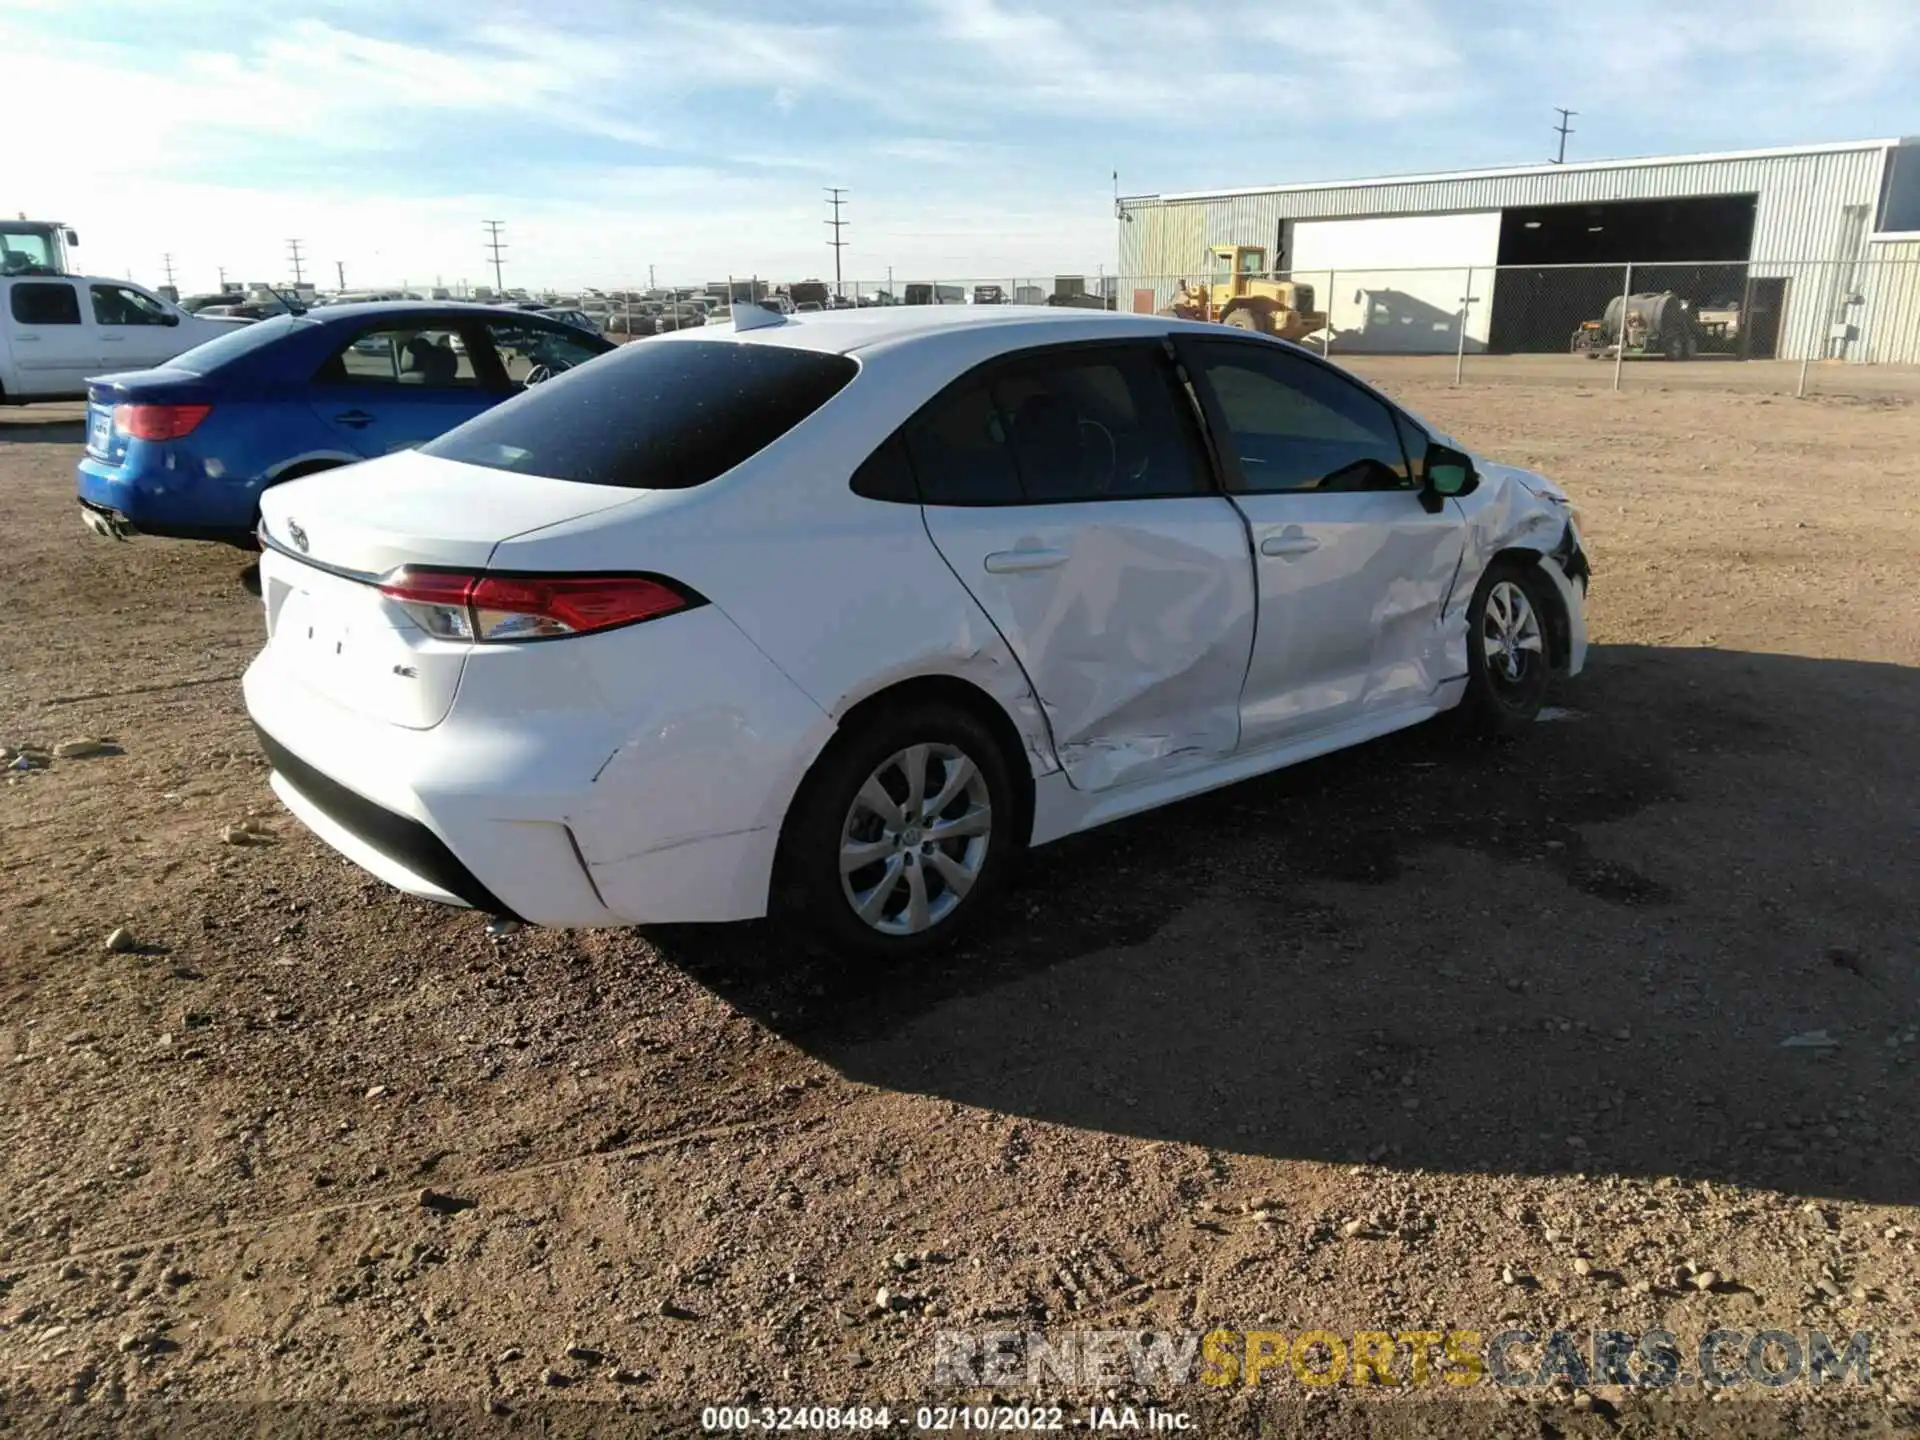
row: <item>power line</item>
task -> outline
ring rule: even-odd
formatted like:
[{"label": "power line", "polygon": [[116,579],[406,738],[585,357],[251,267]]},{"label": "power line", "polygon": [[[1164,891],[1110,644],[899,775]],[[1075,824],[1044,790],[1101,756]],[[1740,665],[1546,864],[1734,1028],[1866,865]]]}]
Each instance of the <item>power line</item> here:
[{"label": "power line", "polygon": [[290,259],[293,270],[293,282],[296,289],[304,283],[303,260],[301,249],[302,241],[296,238],[288,241]]},{"label": "power line", "polygon": [[835,251],[835,298],[843,298],[841,271],[842,252],[847,243],[841,237],[842,229],[850,223],[841,219],[840,214],[844,201],[842,197],[848,192],[842,187],[824,187],[829,193],[828,204],[832,207],[833,218],[824,223],[833,229],[833,239],[828,243]]},{"label": "power line", "polygon": [[506,247],[500,239],[504,226],[503,222],[496,220],[489,220],[482,223],[488,234],[487,248],[490,252],[496,283],[495,290],[497,294],[504,294],[501,256]]},{"label": "power line", "polygon": [[1559,135],[1558,153],[1554,163],[1558,164],[1565,162],[1566,139],[1569,133],[1575,133],[1567,123],[1570,118],[1579,113],[1562,107],[1554,107],[1561,118],[1558,126],[1554,127]]}]

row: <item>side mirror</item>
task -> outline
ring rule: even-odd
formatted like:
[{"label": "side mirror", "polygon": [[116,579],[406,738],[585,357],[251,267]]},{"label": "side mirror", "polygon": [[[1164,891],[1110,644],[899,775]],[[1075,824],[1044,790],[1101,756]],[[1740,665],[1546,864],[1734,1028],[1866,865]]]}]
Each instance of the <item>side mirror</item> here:
[{"label": "side mirror", "polygon": [[172,327],[177,327],[180,322],[180,317],[179,313],[170,311],[164,315],[163,323],[167,326]]},{"label": "side mirror", "polygon": [[76,230],[67,227],[64,232],[65,242],[69,245],[76,246],[80,243]]},{"label": "side mirror", "polygon": [[1422,504],[1431,512],[1438,512],[1446,499],[1460,497],[1472,493],[1477,486],[1479,478],[1468,455],[1436,442],[1430,444],[1424,458],[1421,493]]}]

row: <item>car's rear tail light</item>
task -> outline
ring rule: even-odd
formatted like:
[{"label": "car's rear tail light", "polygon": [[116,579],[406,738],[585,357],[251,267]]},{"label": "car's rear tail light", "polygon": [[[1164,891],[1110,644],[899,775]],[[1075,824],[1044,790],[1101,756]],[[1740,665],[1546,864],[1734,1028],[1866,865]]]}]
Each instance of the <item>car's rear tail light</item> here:
[{"label": "car's rear tail light", "polygon": [[381,593],[397,601],[427,632],[440,638],[470,640],[475,638],[472,615],[468,602],[477,577],[471,573],[402,567],[385,577],[379,585]]},{"label": "car's rear tail light", "polygon": [[116,431],[133,439],[145,441],[166,441],[184,437],[192,432],[213,408],[205,404],[160,405],[156,404],[120,404],[113,410],[113,423]]},{"label": "car's rear tail light", "polygon": [[704,604],[703,598],[663,577],[648,575],[553,575],[493,574],[405,567],[387,576],[379,586],[382,593],[399,602],[427,632],[440,638],[499,643],[558,638],[626,626]]}]

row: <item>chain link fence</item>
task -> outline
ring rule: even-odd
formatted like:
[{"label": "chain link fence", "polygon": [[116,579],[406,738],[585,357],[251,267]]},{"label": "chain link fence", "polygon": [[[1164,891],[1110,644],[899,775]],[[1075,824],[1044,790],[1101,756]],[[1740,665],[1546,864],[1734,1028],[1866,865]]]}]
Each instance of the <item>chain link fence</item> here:
[{"label": "chain link fence", "polygon": [[616,340],[724,319],[726,297],[792,306],[799,311],[902,305],[1045,306],[1184,316],[1284,336],[1372,376],[1466,384],[1547,384],[1610,389],[1702,387],[1784,394],[1920,395],[1920,238],[1871,246],[1868,257],[1849,260],[1325,269],[1274,273],[1110,275],[1099,269],[1079,274],[852,279],[778,284],[756,276],[613,292],[581,301]]},{"label": "chain link fence", "polygon": [[1239,276],[1192,274],[1119,278],[1120,308],[1143,313],[1177,313],[1286,335],[1316,351],[1375,375],[1479,383],[1568,384],[1587,388],[1706,387],[1793,394],[1920,394],[1920,240],[1872,249],[1891,252],[1850,260],[1326,269]]}]

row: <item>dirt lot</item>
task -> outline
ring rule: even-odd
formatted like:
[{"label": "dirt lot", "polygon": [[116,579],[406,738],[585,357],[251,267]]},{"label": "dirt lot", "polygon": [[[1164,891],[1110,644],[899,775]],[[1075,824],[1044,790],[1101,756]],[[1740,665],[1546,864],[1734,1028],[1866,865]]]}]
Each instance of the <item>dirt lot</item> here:
[{"label": "dirt lot", "polygon": [[[1806,401],[1643,384],[1623,396],[1561,383],[1458,390],[1380,365],[1386,383],[1470,443],[1561,477],[1584,508],[1596,561],[1591,670],[1558,698],[1572,712],[1511,747],[1469,747],[1425,728],[1040,852],[1007,914],[964,951],[908,974],[852,973],[762,926],[656,934],[526,932],[494,945],[479,918],[404,899],[355,871],[275,811],[236,686],[261,628],[237,552],[149,540],[116,547],[83,531],[70,498],[79,427],[37,411],[0,417],[0,743],[106,738],[109,752],[9,778],[0,813],[0,1418],[81,1429],[133,1417],[207,1432],[448,1426],[699,1430],[699,1405],[949,1401],[1035,1395],[1018,1385],[934,1386],[937,1331],[1278,1330],[1673,1331],[1686,1373],[1709,1329],[1872,1332],[1870,1381],[1716,1391],[1426,1386],[1309,1390],[1282,1363],[1259,1388],[1161,1390],[1217,1434],[1243,1434],[1270,1401],[1305,1434],[1423,1422],[1434,1433],[1801,1432],[1919,1424],[1920,1176],[1919,602],[1920,406],[1904,396]],[[223,826],[264,814],[274,843],[226,845]]]}]

